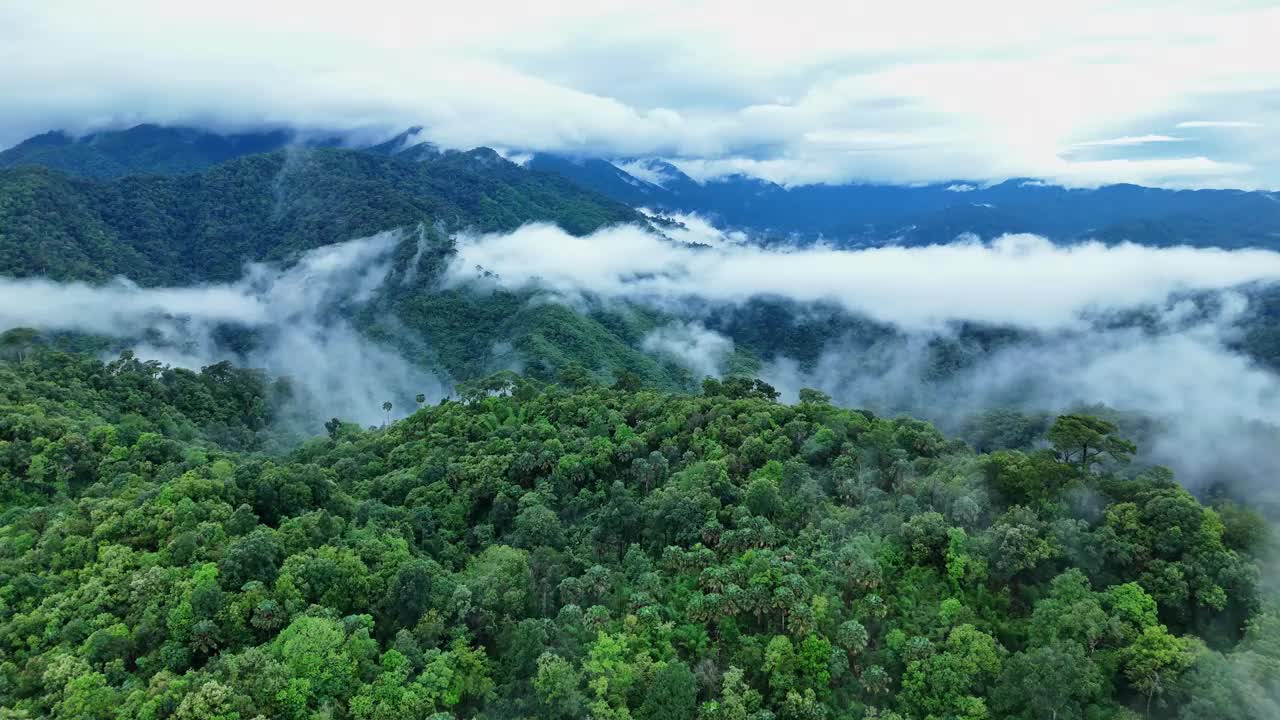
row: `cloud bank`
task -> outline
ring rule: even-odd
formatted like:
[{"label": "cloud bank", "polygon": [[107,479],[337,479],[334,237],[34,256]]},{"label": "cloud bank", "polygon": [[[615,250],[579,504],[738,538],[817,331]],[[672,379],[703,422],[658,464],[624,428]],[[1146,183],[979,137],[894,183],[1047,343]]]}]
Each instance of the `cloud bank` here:
[{"label": "cloud bank", "polygon": [[[73,130],[146,121],[244,127],[268,125],[390,133],[420,124],[428,138],[446,147],[490,146],[614,157],[663,156],[702,176],[742,171],[787,184],[863,180],[909,182],[1037,176],[1071,184],[1125,181],[1186,186],[1280,187],[1280,164],[1275,133],[1280,124],[1280,55],[1272,50],[1280,8],[1260,2],[1158,4],[1091,0],[1064,5],[987,0],[929,7],[925,17],[915,5],[845,4],[804,0],[745,12],[726,0],[604,4],[570,0],[549,6],[368,2],[358,12],[314,3],[229,1],[206,5],[136,0],[108,4],[71,0],[58,3],[5,3],[0,9],[0,97],[0,146],[57,126]],[[1160,157],[1124,157],[1126,163],[1098,165],[1070,156],[1073,144],[1099,139],[1165,135],[1187,129],[1185,142],[1165,144]]]},{"label": "cloud bank", "polygon": [[977,241],[919,248],[883,247],[853,251],[829,249],[778,250],[747,246],[695,248],[672,243],[636,227],[618,226],[576,238],[551,225],[533,224],[511,233],[460,237],[449,275],[455,283],[468,281],[479,266],[499,276],[499,281],[511,287],[541,286],[566,294],[588,292],[601,296],[657,302],[693,297],[720,302],[740,302],[755,296],[777,296],[804,303],[833,301],[850,311],[909,329],[938,329],[950,321],[966,320],[1047,330],[1078,326],[1089,313],[1162,302],[1175,292],[1223,289],[1247,283],[1280,280],[1280,254],[1271,251],[1176,248],[1159,249],[1131,244],[1108,246],[1096,242],[1064,247],[1034,235],[1008,235],[986,244]]}]

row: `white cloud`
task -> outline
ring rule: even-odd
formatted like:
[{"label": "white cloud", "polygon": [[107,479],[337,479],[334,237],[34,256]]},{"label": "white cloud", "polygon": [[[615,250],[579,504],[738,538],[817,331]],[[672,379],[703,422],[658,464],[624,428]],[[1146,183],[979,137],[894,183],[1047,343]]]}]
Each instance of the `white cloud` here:
[{"label": "white cloud", "polygon": [[930,365],[928,347],[935,337],[921,332],[867,348],[836,337],[813,366],[803,370],[796,361],[781,357],[764,368],[761,374],[792,400],[801,387],[818,387],[842,404],[929,418],[954,431],[972,414],[995,407],[1015,407],[1056,413],[1076,406],[1101,404],[1127,412],[1139,412],[1154,422],[1151,436],[1139,438],[1144,460],[1172,466],[1181,481],[1192,486],[1226,481],[1241,491],[1272,491],[1280,463],[1273,446],[1280,434],[1280,378],[1232,349],[1232,323],[1245,308],[1242,299],[1225,292],[1222,312],[1194,319],[1175,304],[1155,327],[1083,328],[1075,332],[1044,334],[976,357],[972,366],[940,381]]},{"label": "white cloud", "polygon": [[[741,170],[786,184],[856,180],[918,182],[960,177],[987,180],[1036,175],[1071,183],[1080,175],[1068,150],[1082,140],[1161,135],[1175,118],[1247,116],[1258,127],[1276,127],[1280,64],[1271,29],[1280,24],[1280,8],[1263,4],[1031,3],[994,0],[921,8],[907,4],[845,5],[805,0],[746,12],[727,0],[603,4],[572,0],[548,6],[367,2],[357,12],[335,4],[231,0],[198,6],[152,0],[6,4],[0,7],[1,144],[56,125],[75,129],[148,120],[246,126],[274,123],[336,129],[426,127],[426,137],[446,147],[499,146],[528,151],[567,151],[613,157],[659,156],[693,163],[705,176]],[[1189,138],[1182,156],[1248,168],[1244,173],[1165,176],[1140,165],[1123,166],[1135,179],[1195,186],[1228,182],[1251,186],[1280,187],[1280,161],[1233,145],[1203,146]]]},{"label": "white cloud", "polygon": [[[310,250],[289,270],[252,263],[239,283],[168,289],[140,288],[123,280],[104,287],[75,283],[61,284],[39,279],[19,280],[0,278],[0,331],[13,327],[31,327],[48,331],[76,331],[124,339],[136,343],[137,356],[195,369],[224,359],[267,370],[273,377],[287,377],[299,394],[297,411],[313,433],[319,428],[318,420],[336,415],[349,420],[376,422],[382,418],[381,402],[393,399],[404,408],[418,391],[439,397],[442,389],[438,381],[394,351],[369,340],[333,313],[335,307],[366,302],[385,281],[391,266],[389,255],[402,238],[393,232]],[[257,329],[257,345],[244,356],[219,345],[214,329],[223,323]]]},{"label": "white cloud", "polygon": [[[570,299],[584,294],[653,304],[680,319],[644,338],[643,349],[673,358],[699,375],[719,373],[733,345],[713,329],[706,308],[764,297],[796,301],[801,311],[820,301],[892,327],[892,332],[853,332],[821,338],[824,349],[815,362],[805,364],[784,356],[768,358],[760,374],[792,400],[800,387],[818,387],[844,405],[927,417],[954,431],[965,417],[988,408],[1015,406],[1051,412],[1097,402],[1152,418],[1152,436],[1144,439],[1145,460],[1170,464],[1189,485],[1224,480],[1246,488],[1271,487],[1280,465],[1273,448],[1280,433],[1280,378],[1236,350],[1240,322],[1252,312],[1238,286],[1280,282],[1280,253],[1089,244],[1061,248],[1033,235],[1006,236],[995,241],[912,248],[766,250],[753,245],[690,250],[631,226],[611,228],[586,237],[570,237],[554,227],[533,224],[510,234],[461,237],[449,279],[462,286],[476,276],[476,264],[499,274],[496,282],[515,288],[538,287]],[[1010,325],[1027,332],[1009,336],[998,348],[972,352],[972,366],[940,377],[930,349],[935,342],[957,337],[951,320]],[[1181,294],[1206,292],[1218,302],[1200,304]],[[1132,311],[1140,309],[1150,322],[1134,321]]]},{"label": "white cloud", "polygon": [[638,179],[661,187],[673,179],[660,164],[646,159],[632,159],[630,160],[617,160],[611,163],[628,174]]},{"label": "white cloud", "polygon": [[[748,237],[743,231],[725,231],[717,227],[709,220],[696,213],[669,212],[661,214],[661,217],[677,222],[677,226],[662,225],[661,230],[668,237],[679,242],[720,247],[728,245],[744,245],[749,241]],[[655,218],[660,216],[653,211],[642,207],[639,211],[648,217]]]},{"label": "white cloud", "polygon": [[719,377],[725,361],[733,351],[734,345],[732,340],[695,322],[675,322],[650,332],[642,341],[641,346],[647,352],[669,357],[690,370],[695,379],[700,379],[708,376]]},{"label": "white cloud", "polygon": [[521,166],[526,166],[533,157],[532,153],[515,151],[505,148],[494,148],[495,152],[508,161]]},{"label": "white cloud", "polygon": [[1083,148],[1088,147],[1127,146],[1153,143],[1186,142],[1186,138],[1166,135],[1152,134],[1137,136],[1127,136],[1075,143],[1073,147]]},{"label": "white cloud", "polygon": [[1158,249],[1129,244],[1110,246],[1094,243],[1062,247],[1034,235],[1006,235],[990,244],[968,243],[915,248],[887,247],[850,251],[821,248],[783,251],[744,246],[695,249],[671,243],[633,226],[612,227],[584,237],[574,237],[553,226],[534,224],[511,233],[461,237],[450,275],[456,284],[474,277],[476,265],[498,274],[500,283],[514,287],[540,286],[568,295],[584,293],[677,305],[688,298],[737,303],[756,296],[780,296],[803,302],[828,301],[878,320],[916,329],[938,328],[950,320],[971,320],[1047,330],[1075,326],[1089,310],[1159,303],[1176,291],[1225,288],[1256,281],[1280,280],[1280,253],[1260,250],[1231,251],[1182,247]]},{"label": "white cloud", "polygon": [[1198,121],[1188,121],[1180,122],[1174,127],[1181,128],[1259,128],[1263,127],[1260,123],[1245,121],[1213,121],[1202,120]]},{"label": "white cloud", "polygon": [[1108,183],[1126,182],[1140,184],[1189,188],[1242,187],[1250,185],[1249,177],[1254,168],[1251,164],[1222,162],[1201,156],[1160,159],[1121,159],[1080,161],[1058,165],[1058,173],[1049,175],[1059,183],[1067,186],[1090,187]]}]

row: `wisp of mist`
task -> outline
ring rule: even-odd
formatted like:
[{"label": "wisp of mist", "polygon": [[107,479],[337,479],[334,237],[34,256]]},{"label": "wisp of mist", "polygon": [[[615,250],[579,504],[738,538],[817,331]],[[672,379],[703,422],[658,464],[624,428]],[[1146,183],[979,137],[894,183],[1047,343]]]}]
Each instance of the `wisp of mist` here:
[{"label": "wisp of mist", "polygon": [[[405,409],[417,393],[439,396],[441,382],[394,351],[361,335],[341,312],[368,302],[385,282],[391,267],[391,253],[404,236],[399,232],[388,232],[311,250],[286,269],[266,264],[248,264],[241,280],[231,284],[175,288],[141,288],[123,279],[103,286],[32,279],[0,279],[0,330],[23,325],[45,331],[70,331],[124,339],[133,343],[136,356],[194,370],[225,359],[290,380],[297,406],[289,409],[289,416],[305,422],[313,432],[319,428],[318,420],[332,416],[369,423],[383,419],[382,402],[390,400]],[[243,354],[221,344],[216,328],[230,325],[255,331],[254,347]]]}]

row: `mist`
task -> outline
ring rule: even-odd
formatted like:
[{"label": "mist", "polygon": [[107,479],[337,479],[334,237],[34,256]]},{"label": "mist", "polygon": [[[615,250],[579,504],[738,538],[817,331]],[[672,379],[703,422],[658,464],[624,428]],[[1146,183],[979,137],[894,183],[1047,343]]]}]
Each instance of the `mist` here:
[{"label": "mist", "polygon": [[768,364],[759,374],[793,400],[801,387],[820,388],[840,404],[925,417],[951,433],[961,432],[966,421],[987,409],[1004,408],[1053,413],[1081,407],[1101,406],[1124,413],[1137,413],[1153,423],[1138,440],[1142,462],[1169,465],[1192,490],[1222,484],[1237,492],[1274,493],[1275,478],[1280,476],[1280,377],[1230,348],[1234,316],[1225,312],[1184,327],[1124,328],[1040,335],[979,358],[974,365],[942,380],[931,379],[926,344],[936,336],[915,333],[890,345],[867,349],[842,338],[835,339],[811,368],[801,368],[796,361],[783,357]]},{"label": "mist", "polygon": [[[272,376],[287,378],[294,391],[295,405],[286,409],[289,418],[316,431],[319,420],[333,416],[369,424],[383,420],[382,402],[389,401],[406,410],[418,392],[437,397],[442,393],[442,382],[395,351],[363,337],[351,324],[345,314],[371,301],[390,273],[392,252],[403,239],[403,233],[387,232],[305,252],[288,269],[266,264],[247,264],[243,277],[235,283],[184,288],[141,288],[123,278],[102,286],[31,279],[0,279],[0,330],[22,326],[50,332],[69,331],[116,338],[131,344],[138,357],[194,369],[224,360],[264,370]],[[253,332],[250,350],[228,348],[219,330],[228,327]]]},{"label": "mist", "polygon": [[851,251],[828,248],[768,249],[733,245],[709,248],[673,242],[637,227],[617,225],[583,237],[572,236],[552,225],[530,224],[509,234],[460,236],[450,274],[456,284],[473,278],[477,266],[498,275],[508,287],[542,287],[567,295],[583,293],[663,304],[693,298],[732,303],[760,296],[776,296],[800,302],[832,302],[871,319],[914,330],[940,330],[949,321],[963,320],[1047,330],[1085,326],[1086,315],[1113,309],[1161,303],[1175,292],[1226,289],[1244,284],[1280,280],[1280,253],[1261,250],[1228,250],[1089,243],[1063,247],[1035,235],[1006,235],[986,244],[978,241],[923,247],[881,247]]},{"label": "mist", "polygon": [[733,341],[721,334],[713,331],[696,322],[674,322],[648,333],[640,343],[643,349],[660,357],[665,357],[690,370],[694,377],[719,376],[724,363],[734,348]]},{"label": "mist", "polygon": [[[631,225],[608,228],[584,237],[574,237],[553,226],[534,224],[507,234],[461,234],[443,280],[447,288],[481,284],[538,292],[535,301],[646,303],[665,313],[668,321],[637,340],[637,349],[687,369],[694,378],[720,375],[742,345],[715,317],[759,298],[786,302],[814,328],[830,327],[817,358],[794,356],[781,338],[759,355],[759,375],[793,400],[802,386],[821,389],[842,405],[924,417],[955,434],[971,416],[994,407],[1049,412],[1097,405],[1143,416],[1142,460],[1170,465],[1186,485],[1203,488],[1215,484],[1268,492],[1280,470],[1280,376],[1239,350],[1240,328],[1253,319],[1248,289],[1280,281],[1280,254],[1259,250],[1235,251],[1092,244],[1062,246],[1029,234],[931,247],[842,250],[825,247],[766,249],[743,244],[736,238],[690,245]],[[0,280],[0,329],[22,326],[114,337],[133,346],[138,356],[193,369],[225,359],[290,379],[298,400],[290,414],[312,425],[331,415],[371,424],[383,420],[381,404],[390,399],[400,414],[418,393],[441,397],[448,384],[397,349],[381,345],[358,332],[347,318],[370,305],[390,279],[394,250],[415,238],[393,231],[313,250],[287,268],[251,263],[237,283],[146,290],[122,279],[103,286],[35,280]],[[930,349],[938,342],[962,342],[966,325],[996,329],[1012,338],[971,353],[966,364],[939,377]],[[522,366],[509,342],[496,343],[491,354],[506,368]],[[685,218],[688,240],[712,238],[714,226]],[[231,347],[222,331],[229,327],[251,332],[252,342]],[[426,239],[419,232],[413,258],[398,282],[411,280]],[[849,319],[880,329],[870,334],[849,330]],[[844,315],[828,321],[818,307],[833,308]]]},{"label": "mist", "polygon": [[[1226,484],[1239,493],[1270,492],[1280,469],[1280,377],[1237,349],[1241,326],[1253,313],[1245,290],[1280,281],[1280,254],[1263,250],[1234,251],[1091,243],[1061,247],[1040,236],[1019,235],[941,246],[847,250],[824,248],[779,250],[728,244],[696,248],[628,227],[611,228],[586,237],[570,237],[554,227],[533,224],[510,234],[461,237],[449,281],[465,285],[481,267],[510,288],[540,288],[572,302],[581,297],[652,304],[678,319],[646,336],[642,349],[674,360],[698,376],[720,374],[735,342],[706,321],[706,308],[738,307],[754,297],[786,301],[802,312],[821,303],[888,330],[874,340],[833,327],[818,359],[803,362],[780,348],[757,373],[792,401],[803,386],[823,390],[841,405],[927,418],[954,434],[975,414],[998,407],[1050,413],[1095,405],[1144,418],[1140,461],[1168,465],[1192,489]],[[1006,331],[1016,339],[974,354],[971,364],[940,377],[931,363],[931,343],[956,340],[966,324]]]}]

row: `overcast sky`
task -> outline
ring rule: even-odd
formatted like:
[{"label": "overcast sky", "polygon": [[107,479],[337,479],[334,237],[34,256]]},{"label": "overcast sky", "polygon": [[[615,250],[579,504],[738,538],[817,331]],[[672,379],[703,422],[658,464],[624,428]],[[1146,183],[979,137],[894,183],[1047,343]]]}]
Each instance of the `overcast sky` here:
[{"label": "overcast sky", "polygon": [[83,129],[148,121],[246,127],[270,124],[386,133],[421,124],[432,141],[451,147],[493,146],[512,151],[546,150],[618,158],[665,157],[699,178],[742,171],[786,184],[855,181],[911,182],[1037,176],[1076,186],[1118,181],[1174,186],[1280,188],[1280,8],[1276,2],[911,2],[684,2],[394,3],[377,0],[341,4],[227,0],[207,3],[137,0],[50,0],[0,3],[0,147],[49,128]]}]

